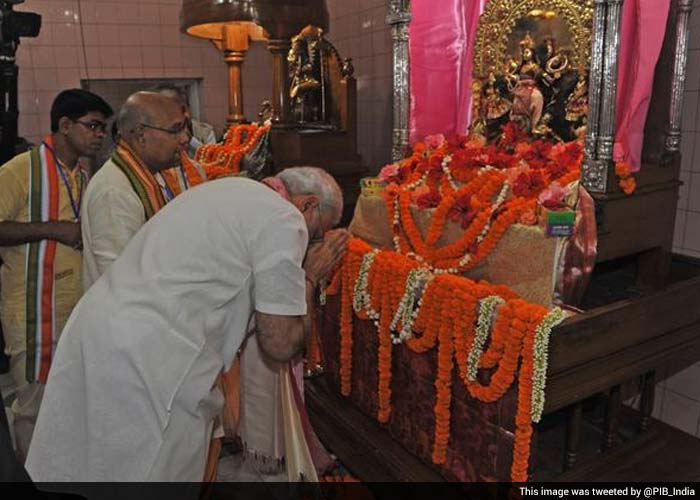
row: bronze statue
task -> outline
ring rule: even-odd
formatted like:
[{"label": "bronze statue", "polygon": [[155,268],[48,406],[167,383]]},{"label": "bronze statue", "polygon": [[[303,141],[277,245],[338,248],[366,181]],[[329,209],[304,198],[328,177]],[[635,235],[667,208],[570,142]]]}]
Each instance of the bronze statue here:
[{"label": "bronze statue", "polygon": [[323,37],[323,30],[317,27],[307,26],[297,35],[292,38],[290,50],[287,57],[291,79],[290,94],[293,109],[299,122],[315,122],[323,120],[322,105],[324,81],[323,68],[323,61],[321,52]]}]

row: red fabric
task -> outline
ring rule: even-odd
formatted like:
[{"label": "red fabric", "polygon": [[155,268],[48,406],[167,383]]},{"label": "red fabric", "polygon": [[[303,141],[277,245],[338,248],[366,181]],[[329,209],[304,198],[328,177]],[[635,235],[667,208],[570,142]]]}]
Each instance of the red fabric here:
[{"label": "red fabric", "polygon": [[632,171],[638,171],[641,166],[641,156],[645,126],[653,84],[655,70],[663,43],[671,0],[626,0],[623,5],[616,119],[617,133],[614,153],[616,161],[625,160],[630,166]]},{"label": "red fabric", "polygon": [[442,0],[438,3],[430,0],[414,0],[411,5],[412,15],[409,38],[411,103],[410,124],[410,142],[414,143],[429,134],[442,133],[448,136],[457,133],[465,133],[471,120],[471,90],[473,59],[473,47],[480,16],[488,0]]}]

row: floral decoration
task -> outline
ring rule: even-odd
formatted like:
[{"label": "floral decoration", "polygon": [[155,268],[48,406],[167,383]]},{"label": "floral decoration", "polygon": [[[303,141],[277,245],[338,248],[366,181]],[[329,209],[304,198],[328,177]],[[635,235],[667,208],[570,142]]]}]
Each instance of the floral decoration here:
[{"label": "floral decoration", "polygon": [[[552,205],[560,202],[569,184],[578,180],[583,151],[581,142],[554,144],[541,139],[532,141],[515,126],[507,124],[498,144],[487,145],[483,139],[458,136],[447,140],[441,135],[428,136],[423,142],[415,143],[411,156],[381,169],[379,177],[387,183],[384,193],[394,244],[394,250],[415,260],[435,273],[462,273],[488,256],[512,224],[537,224],[536,211],[538,202]],[[464,231],[458,240],[442,247],[438,244],[448,222],[458,224]],[[420,234],[413,213],[414,209],[432,211],[425,240]]]},{"label": "floral decoration", "polygon": [[[421,353],[437,348],[437,371],[435,379],[435,424],[432,459],[435,464],[445,464],[450,436],[450,414],[453,373],[456,364],[460,380],[467,388],[470,396],[486,403],[497,401],[517,382],[518,406],[511,478],[515,483],[527,480],[533,422],[539,421],[544,405],[548,346],[552,329],[567,317],[561,309],[548,310],[544,307],[521,300],[507,287],[472,281],[464,277],[446,273],[435,273],[416,259],[387,250],[374,249],[358,238],[349,242],[349,251],[326,294],[340,294],[340,371],[341,393],[347,396],[351,391],[352,372],[353,316],[374,321],[378,337],[378,421],[387,422],[391,416],[392,349],[403,347]],[[489,368],[494,370],[487,383],[479,382],[476,376],[478,369]]]},{"label": "floral decoration", "polygon": [[627,195],[632,194],[636,189],[636,180],[632,174],[630,166],[625,162],[617,162],[615,165],[615,172],[619,180],[619,185],[623,192]]}]

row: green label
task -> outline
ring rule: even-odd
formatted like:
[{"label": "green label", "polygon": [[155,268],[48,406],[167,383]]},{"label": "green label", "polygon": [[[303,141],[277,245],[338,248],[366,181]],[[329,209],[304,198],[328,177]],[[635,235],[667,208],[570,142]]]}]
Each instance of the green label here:
[{"label": "green label", "polygon": [[564,210],[560,211],[547,211],[547,217],[546,232],[548,236],[561,237],[569,237],[573,234],[573,230],[575,221],[575,213],[571,210]]}]

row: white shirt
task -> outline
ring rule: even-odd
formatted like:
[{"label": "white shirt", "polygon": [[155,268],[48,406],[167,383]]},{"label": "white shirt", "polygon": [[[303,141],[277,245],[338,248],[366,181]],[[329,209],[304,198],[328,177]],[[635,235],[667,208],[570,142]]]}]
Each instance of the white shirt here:
[{"label": "white shirt", "polygon": [[302,315],[306,313],[304,272],[301,266],[309,237],[302,214],[270,188],[249,179],[225,178],[200,185],[182,194],[153,217],[128,244],[122,254],[82,298],[69,319],[56,351],[26,464],[33,481],[202,481],[213,419],[220,411],[224,400],[214,384],[219,373],[232,362],[254,311],[278,315]]},{"label": "white shirt", "polygon": [[125,174],[109,159],[91,180],[85,192],[81,212],[81,226],[83,241],[83,286],[86,291],[99,278],[121,253],[129,242],[146,221],[144,207]]},{"label": "white shirt", "polygon": [[[81,227],[83,242],[83,290],[86,291],[107,269],[122,252],[125,247],[146,221],[144,206],[125,174],[109,159],[89,183],[85,193],[81,213]],[[169,203],[171,195],[161,174],[157,172],[154,176],[165,198]]]}]

